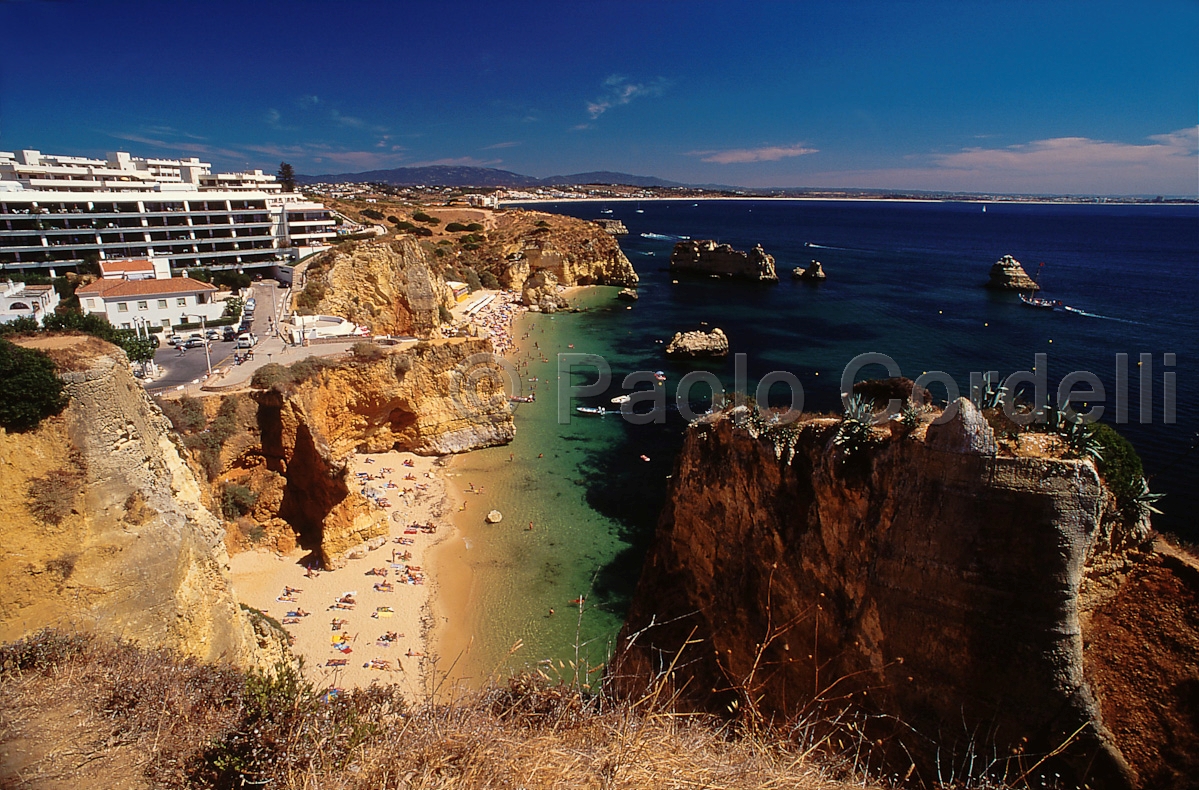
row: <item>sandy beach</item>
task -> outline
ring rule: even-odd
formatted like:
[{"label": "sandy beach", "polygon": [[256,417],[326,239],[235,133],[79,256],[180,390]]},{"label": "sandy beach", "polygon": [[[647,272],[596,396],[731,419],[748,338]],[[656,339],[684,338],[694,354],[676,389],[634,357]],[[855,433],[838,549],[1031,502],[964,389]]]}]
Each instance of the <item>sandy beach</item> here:
[{"label": "sandy beach", "polygon": [[[397,683],[411,699],[434,693],[438,679],[465,658],[472,638],[467,608],[473,581],[471,569],[460,555],[467,549],[456,519],[483,519],[487,509],[479,510],[487,480],[468,483],[457,480],[449,457],[428,457],[402,452],[351,456],[349,473],[358,477],[361,489],[389,514],[389,535],[374,549],[365,544],[350,552],[343,568],[310,572],[302,562],[309,552],[299,549],[285,556],[266,550],[243,552],[230,558],[234,587],[241,603],[263,611],[283,624],[291,639],[293,653],[303,658],[305,675],[321,686],[364,687],[374,683]],[[511,333],[514,321],[526,312],[514,293],[500,292],[472,318],[488,331],[498,353],[515,353],[519,348]]]},{"label": "sandy beach", "polygon": [[231,558],[234,586],[242,603],[261,610],[283,623],[293,641],[292,650],[304,660],[306,675],[321,686],[363,687],[375,682],[399,684],[412,699],[429,691],[425,683],[431,676],[429,637],[433,625],[429,609],[436,573],[430,562],[433,547],[453,536],[454,525],[448,517],[452,504],[440,473],[444,459],[399,452],[352,456],[351,473],[359,476],[363,486],[378,492],[381,504],[388,513],[390,530],[385,543],[372,550],[364,546],[350,552],[344,568],[310,573],[301,562],[308,552],[301,550],[283,556],[264,550],[240,553]]}]

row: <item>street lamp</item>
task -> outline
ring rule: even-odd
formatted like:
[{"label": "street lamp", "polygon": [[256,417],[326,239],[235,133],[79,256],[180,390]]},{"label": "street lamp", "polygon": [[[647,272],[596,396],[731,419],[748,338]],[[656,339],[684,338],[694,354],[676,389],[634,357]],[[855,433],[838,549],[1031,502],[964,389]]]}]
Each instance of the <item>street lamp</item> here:
[{"label": "street lamp", "polygon": [[205,352],[206,360],[207,364],[208,376],[211,377],[212,373],[211,361],[209,347],[209,341],[206,334],[205,316],[201,314],[196,314],[201,320],[201,335]]}]

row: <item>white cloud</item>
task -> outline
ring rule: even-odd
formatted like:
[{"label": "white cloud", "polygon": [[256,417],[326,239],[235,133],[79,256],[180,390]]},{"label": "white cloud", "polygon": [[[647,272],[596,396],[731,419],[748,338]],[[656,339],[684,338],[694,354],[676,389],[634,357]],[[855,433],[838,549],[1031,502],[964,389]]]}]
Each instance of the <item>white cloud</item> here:
[{"label": "white cloud", "polygon": [[518,141],[507,141],[486,146],[479,150],[493,150],[504,149],[518,146],[522,143]]},{"label": "white cloud", "polygon": [[591,118],[595,119],[613,107],[625,105],[638,98],[660,96],[669,86],[669,81],[660,77],[649,83],[632,83],[623,75],[614,74],[604,80],[604,93],[597,99],[587,102],[587,110]]},{"label": "white cloud", "polygon": [[734,164],[770,161],[774,161],[816,153],[818,149],[807,147],[800,144],[788,146],[767,146],[756,148],[742,149],[706,150],[688,152],[688,155],[701,157],[701,161],[722,164]]}]

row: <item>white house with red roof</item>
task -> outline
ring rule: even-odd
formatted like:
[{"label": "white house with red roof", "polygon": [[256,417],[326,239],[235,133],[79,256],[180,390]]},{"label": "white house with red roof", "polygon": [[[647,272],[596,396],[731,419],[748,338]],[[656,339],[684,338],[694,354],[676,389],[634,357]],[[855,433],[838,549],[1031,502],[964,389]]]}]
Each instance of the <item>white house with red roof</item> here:
[{"label": "white house with red roof", "polygon": [[104,313],[113,325],[120,328],[157,327],[168,329],[178,324],[197,323],[200,317],[211,320],[221,317],[225,304],[214,298],[219,291],[215,286],[187,277],[171,277],[166,259],[109,260],[101,264],[102,278],[75,290],[84,314]]},{"label": "white house with red roof", "polygon": [[31,317],[42,323],[46,316],[52,314],[59,302],[59,296],[51,285],[28,285],[22,282],[8,281],[0,283],[0,323],[10,322],[22,317]]}]

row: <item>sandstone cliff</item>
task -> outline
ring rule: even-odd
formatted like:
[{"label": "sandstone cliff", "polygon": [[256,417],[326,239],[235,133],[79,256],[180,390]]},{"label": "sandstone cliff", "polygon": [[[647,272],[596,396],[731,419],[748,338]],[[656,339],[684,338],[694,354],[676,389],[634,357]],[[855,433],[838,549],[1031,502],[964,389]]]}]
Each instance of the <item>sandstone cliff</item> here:
[{"label": "sandstone cliff", "polygon": [[525,279],[542,270],[552,273],[559,283],[568,287],[580,285],[636,285],[640,279],[614,237],[594,223],[565,216],[520,210],[512,210],[493,214],[486,234],[461,252],[460,261],[479,270],[492,272],[506,288],[523,291]]},{"label": "sandstone cliff", "polygon": [[[773,721],[830,722],[839,710],[867,715],[865,737],[878,740],[874,756],[903,775],[913,760],[912,779],[934,781],[937,763],[960,779],[969,770],[1014,778],[1052,750],[1063,750],[1037,771],[1094,787],[1152,786],[1153,759],[1168,752],[1176,762],[1196,743],[1194,722],[1185,725],[1199,647],[1184,610],[1199,585],[1175,580],[1171,586],[1189,590],[1176,617],[1160,616],[1173,599],[1158,599],[1153,610],[1133,616],[1120,603],[1124,580],[1108,574],[1108,596],[1079,595],[1094,567],[1116,565],[1131,579],[1138,554],[1100,557],[1097,548],[1110,499],[1091,462],[1052,455],[1001,453],[989,426],[967,402],[948,425],[885,433],[875,428],[875,446],[849,457],[834,442],[838,420],[818,419],[772,432],[760,421],[738,428],[726,413],[691,426],[673,476],[672,488],[625,627],[612,677],[632,691],[675,659],[674,683],[686,705],[723,714],[740,706]],[[1149,633],[1158,647],[1153,660],[1121,665],[1110,632]],[[1178,729],[1149,759],[1126,731],[1134,721],[1172,722]]]},{"label": "sandstone cliff", "polygon": [[387,241],[360,242],[328,251],[306,268],[307,286],[297,297],[297,306],[310,313],[336,315],[370,328],[374,334],[408,335],[423,338],[431,337],[440,325],[439,306],[452,303],[452,298],[442,278],[434,273],[430,254],[413,237],[406,236]]},{"label": "sandstone cliff", "polygon": [[[200,486],[171,439],[170,425],[133,378],[123,351],[85,336],[51,336],[23,343],[46,350],[55,359],[71,400],[64,412],[23,435],[0,432],[0,541],[6,546],[0,564],[0,641],[11,641],[48,625],[98,631],[148,646],[168,647],[205,660],[225,660],[249,666],[282,657],[276,632],[241,611],[231,591],[221,524],[202,504]],[[273,650],[268,657],[259,646]]]},{"label": "sandstone cliff", "polygon": [[386,531],[384,513],[359,494],[356,482],[348,477],[346,459],[352,452],[381,452],[395,449],[424,454],[454,453],[509,442],[515,431],[506,396],[504,371],[496,363],[489,340],[457,338],[420,343],[405,350],[336,362],[306,362],[272,374],[278,382],[253,394],[257,404],[257,430],[231,437],[216,486],[244,485],[258,496],[247,518],[266,531],[277,549],[289,549],[293,540],[316,551],[325,567],[336,567],[347,549]]},{"label": "sandstone cliff", "polygon": [[1010,255],[1005,255],[995,262],[990,269],[987,287],[994,290],[1034,291],[1039,289],[1038,285],[1026,272],[1020,263]]},{"label": "sandstone cliff", "polygon": [[672,251],[670,266],[672,272],[711,275],[764,282],[778,282],[774,258],[766,253],[759,244],[748,252],[740,251],[727,244],[719,244],[712,240],[679,241]]}]

